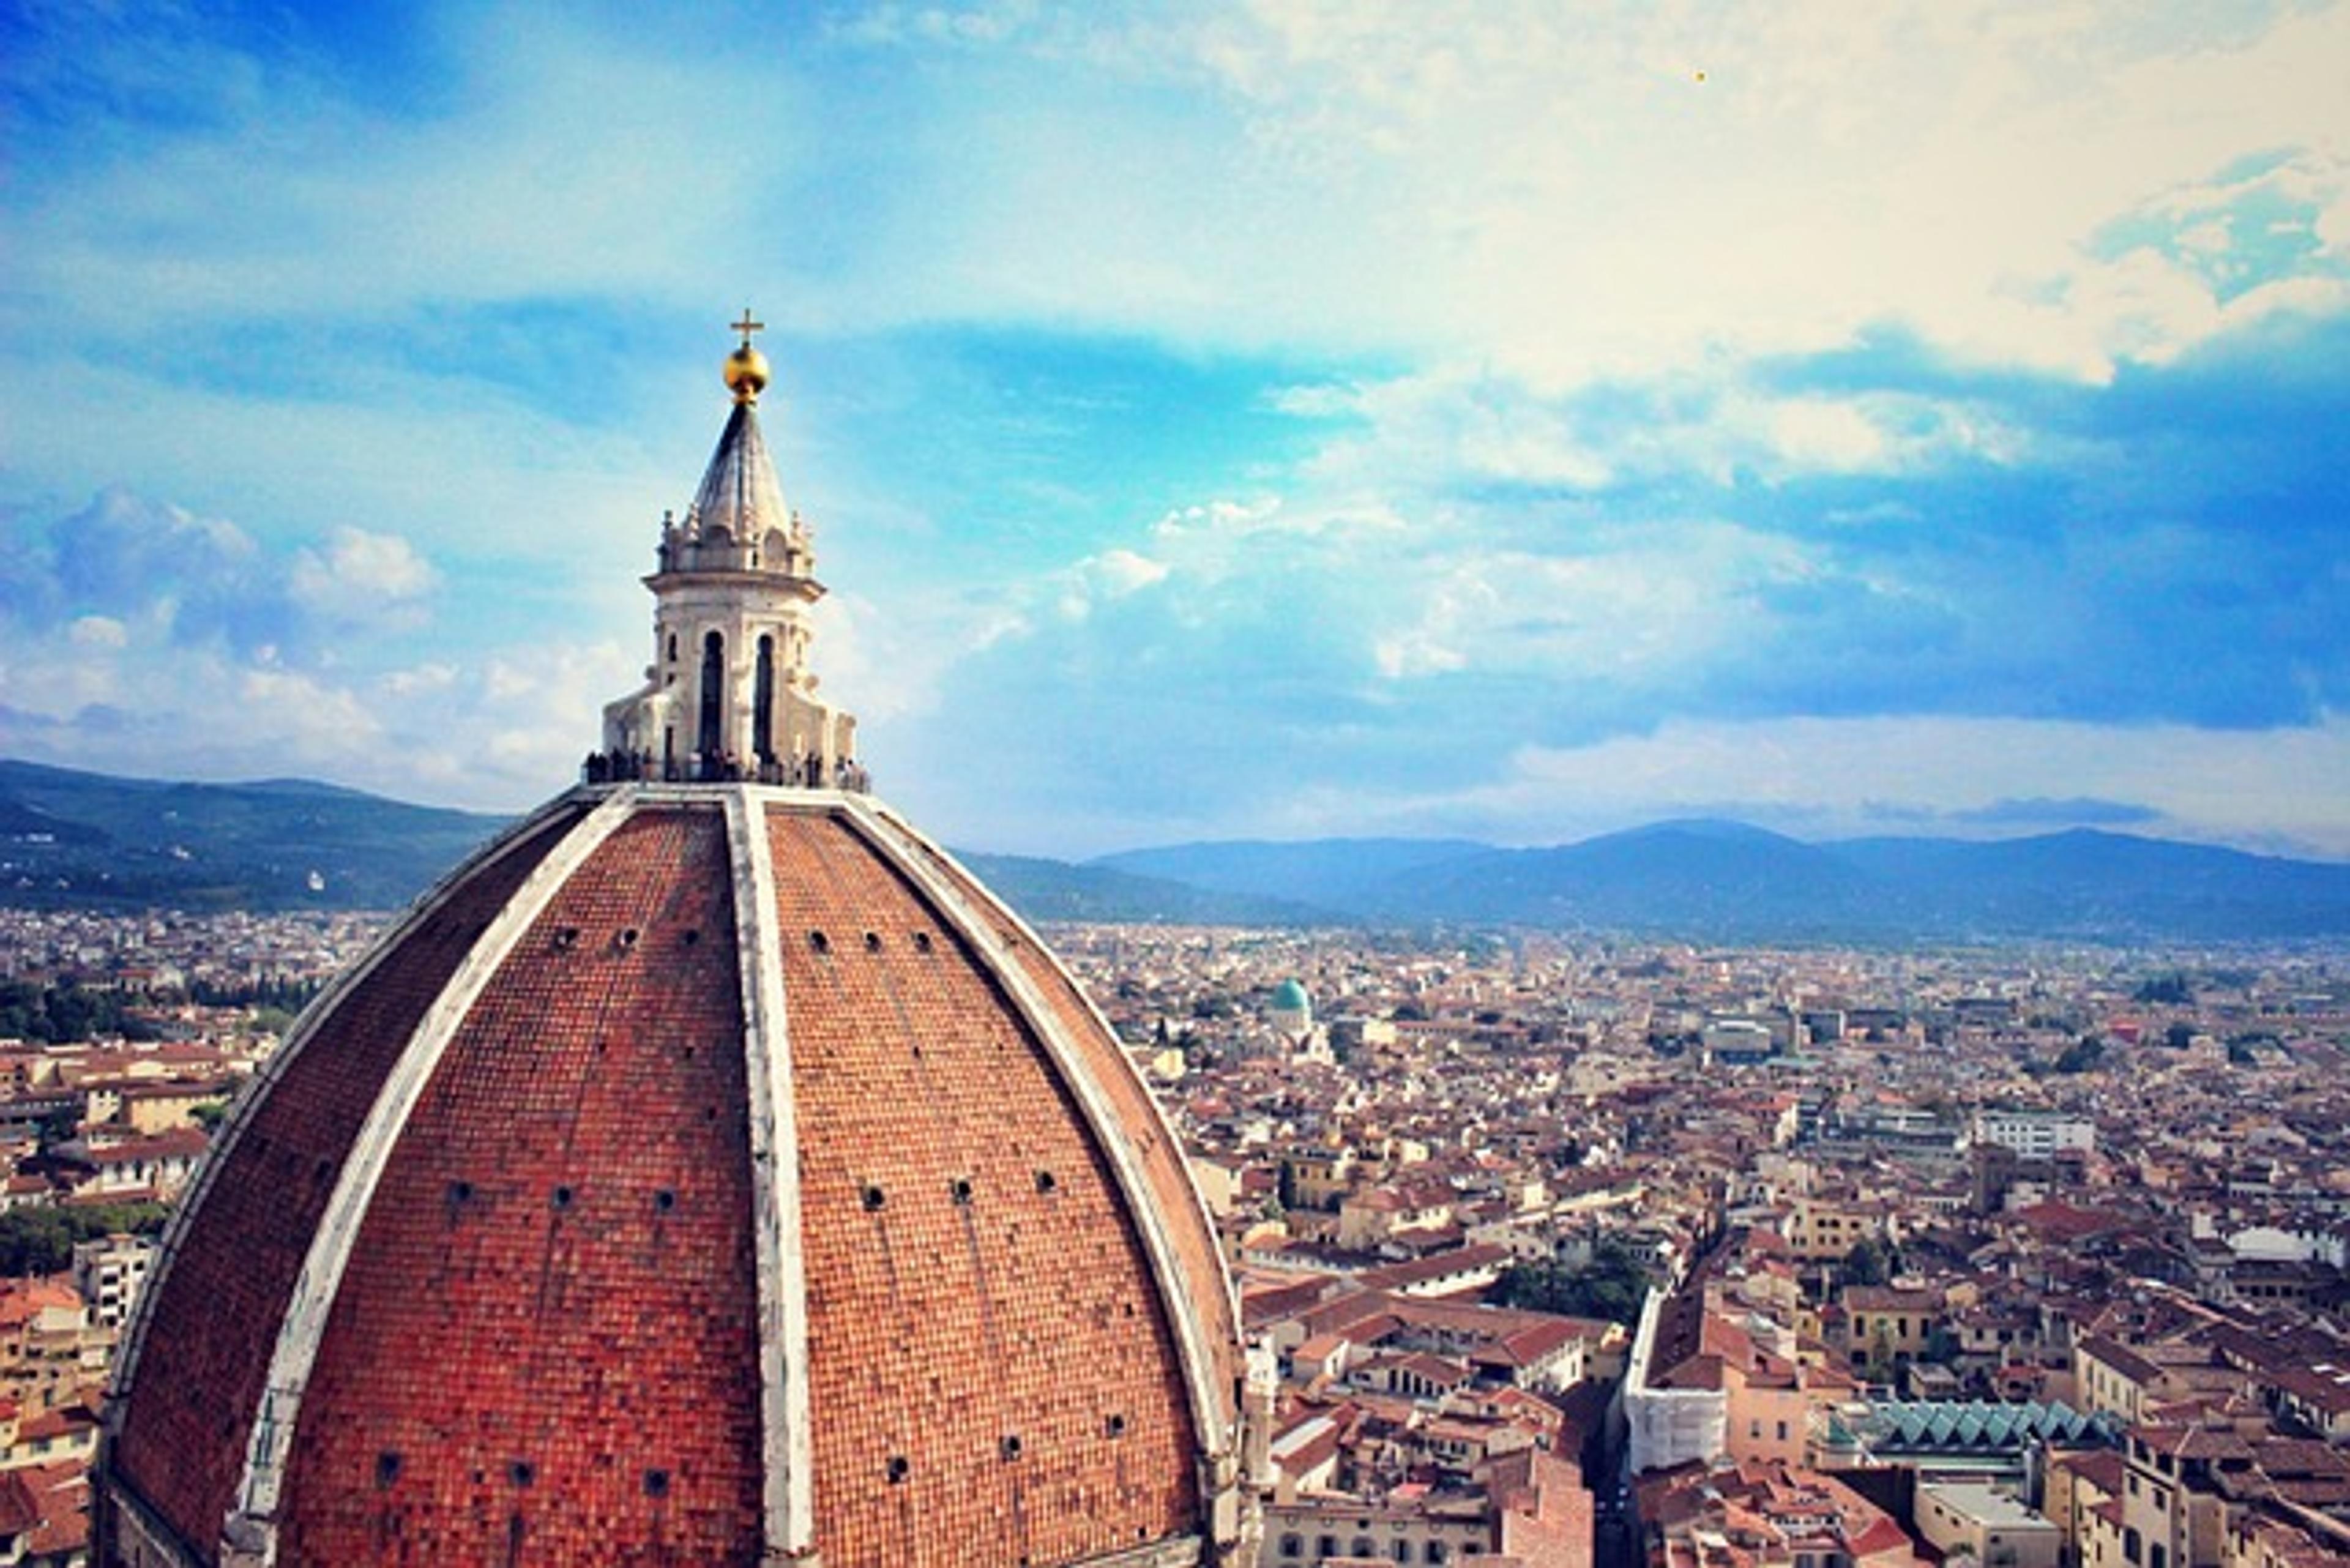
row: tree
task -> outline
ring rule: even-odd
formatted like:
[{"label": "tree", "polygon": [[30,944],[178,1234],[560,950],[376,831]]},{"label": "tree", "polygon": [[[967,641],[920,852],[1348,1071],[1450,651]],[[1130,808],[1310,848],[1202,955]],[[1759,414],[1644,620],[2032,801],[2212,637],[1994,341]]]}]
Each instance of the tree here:
[{"label": "tree", "polygon": [[58,1272],[69,1265],[75,1238],[62,1210],[49,1206],[11,1210],[0,1216],[0,1272],[16,1276],[43,1275]]},{"label": "tree", "polygon": [[82,1110],[79,1106],[63,1106],[43,1117],[38,1124],[36,1133],[36,1145],[39,1151],[45,1154],[57,1146],[73,1138],[79,1130]]},{"label": "tree", "polygon": [[1838,1281],[1843,1287],[1883,1285],[1891,1278],[1898,1261],[1891,1246],[1880,1237],[1866,1235],[1849,1250],[1837,1268]]},{"label": "tree", "polygon": [[157,1202],[64,1208],[50,1206],[21,1208],[0,1214],[0,1273],[21,1276],[57,1273],[70,1265],[73,1247],[79,1242],[116,1233],[151,1235],[161,1231],[170,1211]]},{"label": "tree", "polygon": [[1535,1263],[1516,1264],[1504,1271],[1496,1284],[1492,1298],[1500,1304],[1581,1317],[1604,1318],[1628,1325],[1637,1324],[1650,1284],[1645,1266],[1635,1251],[1618,1238],[1605,1235],[1595,1243],[1589,1263],[1576,1271],[1555,1260]]},{"label": "tree", "polygon": [[0,984],[0,1034],[54,1044],[72,1043],[99,1035],[125,1033],[126,1023],[120,993],[108,990],[91,990],[77,985],[36,987],[22,981]]},{"label": "tree", "polygon": [[2098,1066],[2105,1053],[2104,1041],[2094,1034],[2085,1034],[2057,1056],[2054,1068],[2056,1073],[2071,1075],[2091,1071]]}]

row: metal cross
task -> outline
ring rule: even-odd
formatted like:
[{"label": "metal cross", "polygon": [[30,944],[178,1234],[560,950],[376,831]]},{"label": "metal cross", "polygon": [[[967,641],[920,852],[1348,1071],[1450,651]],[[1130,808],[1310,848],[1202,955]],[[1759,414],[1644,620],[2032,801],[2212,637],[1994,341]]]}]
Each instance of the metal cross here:
[{"label": "metal cross", "polygon": [[750,348],[752,335],[757,331],[764,329],[766,324],[753,318],[750,309],[746,306],[740,320],[731,324],[732,328],[743,334],[743,348]]}]

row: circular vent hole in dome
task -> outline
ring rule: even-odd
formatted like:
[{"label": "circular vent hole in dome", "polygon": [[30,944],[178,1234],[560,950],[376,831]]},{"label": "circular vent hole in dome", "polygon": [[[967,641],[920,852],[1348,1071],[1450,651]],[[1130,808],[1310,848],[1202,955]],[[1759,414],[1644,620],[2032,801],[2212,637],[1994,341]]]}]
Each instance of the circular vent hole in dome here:
[{"label": "circular vent hole in dome", "polygon": [[909,1477],[910,1470],[910,1461],[904,1455],[891,1455],[887,1461],[885,1471],[889,1482],[893,1485],[903,1483]]},{"label": "circular vent hole in dome", "polygon": [[1001,1458],[1007,1462],[1017,1460],[1021,1456],[1023,1449],[1022,1439],[1015,1434],[1007,1434],[1001,1439],[1000,1449]]},{"label": "circular vent hole in dome", "polygon": [[912,941],[917,952],[927,953],[932,951],[932,939],[928,931],[916,931],[912,937]]},{"label": "circular vent hole in dome", "polygon": [[1127,1417],[1121,1413],[1111,1413],[1106,1419],[1105,1428],[1107,1436],[1113,1439],[1122,1438],[1127,1431]]},{"label": "circular vent hole in dome", "polygon": [[567,951],[575,947],[580,935],[578,928],[567,926],[557,929],[553,935],[553,947],[559,951]]},{"label": "circular vent hole in dome", "polygon": [[474,1189],[469,1181],[460,1179],[450,1183],[447,1189],[448,1199],[453,1204],[463,1204],[470,1200],[473,1196]]},{"label": "circular vent hole in dome", "polygon": [[572,1206],[575,1197],[574,1189],[567,1185],[555,1187],[552,1195],[553,1206],[559,1210],[567,1210]]},{"label": "circular vent hole in dome", "polygon": [[615,940],[616,947],[624,951],[633,948],[639,940],[639,932],[634,928],[625,928],[616,934]]},{"label": "circular vent hole in dome", "polygon": [[532,1485],[536,1479],[535,1468],[528,1460],[517,1459],[510,1464],[509,1477],[516,1487],[526,1487]]},{"label": "circular vent hole in dome", "polygon": [[379,1488],[389,1488],[398,1480],[402,1465],[401,1457],[398,1450],[381,1450],[376,1459],[375,1480]]},{"label": "circular vent hole in dome", "polygon": [[878,1211],[886,1205],[886,1195],[879,1185],[868,1184],[861,1190],[861,1203],[867,1211]]},{"label": "circular vent hole in dome", "polygon": [[1050,1194],[1056,1190],[1057,1179],[1050,1170],[1038,1170],[1035,1175],[1035,1189],[1041,1194]]},{"label": "circular vent hole in dome", "polygon": [[701,939],[701,933],[698,929],[689,929],[682,933],[681,940],[683,945],[690,947],[697,945]]},{"label": "circular vent hole in dome", "polygon": [[868,931],[863,934],[864,946],[868,952],[878,952],[881,950],[883,944],[881,936],[876,931]]},{"label": "circular vent hole in dome", "polygon": [[674,1191],[664,1189],[657,1191],[654,1196],[653,1202],[656,1210],[664,1213],[672,1210],[675,1207],[677,1199]]},{"label": "circular vent hole in dome", "polygon": [[972,1181],[966,1178],[957,1178],[952,1180],[950,1190],[954,1202],[959,1205],[968,1205],[972,1199],[973,1190]]},{"label": "circular vent hole in dome", "polygon": [[822,930],[810,930],[807,936],[808,944],[811,950],[820,954],[828,952],[829,949],[828,938]]},{"label": "circular vent hole in dome", "polygon": [[658,1498],[666,1496],[670,1488],[670,1473],[664,1469],[648,1469],[643,1475],[643,1490],[648,1496]]}]

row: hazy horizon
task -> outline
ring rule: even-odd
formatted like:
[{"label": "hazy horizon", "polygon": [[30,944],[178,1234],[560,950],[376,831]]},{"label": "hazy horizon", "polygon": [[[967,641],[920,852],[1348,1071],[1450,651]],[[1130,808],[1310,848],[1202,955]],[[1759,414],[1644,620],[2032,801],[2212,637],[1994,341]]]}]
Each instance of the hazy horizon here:
[{"label": "hazy horizon", "polygon": [[[1504,850],[1561,848],[1607,837],[1638,835],[1658,829],[1728,827],[1769,833],[1803,844],[1827,846],[1865,839],[1887,838],[1991,845],[2083,832],[2150,840],[2192,847],[2235,849],[2241,847],[2210,840],[2149,833],[2131,824],[2107,825],[2084,821],[2064,826],[2030,826],[2002,831],[1995,821],[1978,816],[1963,820],[1957,830],[1930,833],[1884,832],[1809,835],[1788,833],[1739,817],[1697,813],[1651,817],[1566,838],[1522,840],[1437,833],[1371,835],[1340,832],[1284,838],[1246,836],[1215,838],[1137,841],[1083,853],[1056,853],[977,842],[951,845],[959,852],[1058,860],[1078,866],[1161,850],[1227,846],[1295,846],[1348,842],[1459,843]],[[226,788],[272,788],[290,785],[343,789],[358,787],[297,776],[201,778],[172,775],[101,775],[150,784],[191,784]],[[442,807],[436,803],[363,791],[394,805],[473,812],[494,819],[512,821],[529,808],[509,813],[469,807]],[[2320,864],[2350,864],[2350,856],[2309,855],[2282,857]],[[1,765],[27,760],[0,757]]]}]

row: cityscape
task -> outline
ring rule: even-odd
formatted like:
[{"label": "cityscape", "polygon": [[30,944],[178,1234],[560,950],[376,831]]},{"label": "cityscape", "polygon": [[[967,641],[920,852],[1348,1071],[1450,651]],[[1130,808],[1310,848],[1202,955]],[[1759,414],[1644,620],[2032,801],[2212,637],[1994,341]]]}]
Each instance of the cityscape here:
[{"label": "cityscape", "polygon": [[[2315,1564],[2344,1561],[2350,1534],[2350,958],[2329,945],[2168,951],[2017,946],[1947,951],[1766,950],[1504,932],[1419,937],[1312,929],[1087,925],[1049,929],[1177,1127],[1236,1282],[1246,1332],[1280,1356],[1263,1563],[1741,1563],[1972,1562],[1991,1566]],[[254,996],[298,1005],[384,933],[388,916],[121,916],[13,910],[0,917],[0,967],[13,1001],[73,989],[118,995],[133,1038],[20,1039],[8,1049],[11,1262],[5,1298],[8,1521],[25,1563],[87,1562],[83,1492],[108,1360],[151,1256],[153,1215],[182,1193],[220,1111],[266,1060],[289,1016]],[[98,1234],[40,1258],[32,1218],[47,1210],[131,1216],[147,1233]]]}]

